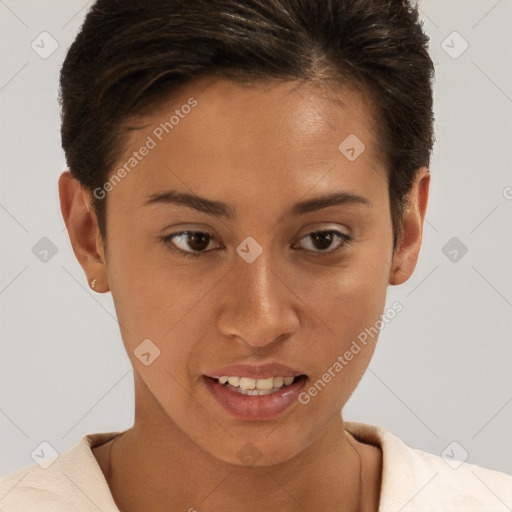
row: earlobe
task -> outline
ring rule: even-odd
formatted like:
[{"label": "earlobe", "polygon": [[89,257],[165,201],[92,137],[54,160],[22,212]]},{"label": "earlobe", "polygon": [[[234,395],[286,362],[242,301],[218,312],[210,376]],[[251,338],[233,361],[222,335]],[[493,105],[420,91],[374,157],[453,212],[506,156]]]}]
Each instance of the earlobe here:
[{"label": "earlobe", "polygon": [[109,290],[107,274],[102,256],[103,249],[95,212],[88,199],[88,193],[68,170],[61,174],[58,184],[61,210],[75,256],[85,272],[90,287],[99,292],[104,292]]},{"label": "earlobe", "polygon": [[415,269],[421,245],[424,221],[428,201],[430,178],[430,171],[425,167],[418,169],[417,177],[408,195],[407,204],[404,210],[402,222],[402,241],[399,248],[395,252],[393,257],[389,279],[389,284],[394,285],[398,285],[403,283],[409,279]]}]

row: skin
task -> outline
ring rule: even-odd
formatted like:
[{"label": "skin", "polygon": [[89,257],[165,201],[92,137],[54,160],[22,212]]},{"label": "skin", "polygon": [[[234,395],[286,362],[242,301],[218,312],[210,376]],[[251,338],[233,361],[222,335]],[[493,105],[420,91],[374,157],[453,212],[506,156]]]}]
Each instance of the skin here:
[{"label": "skin", "polygon": [[[190,83],[144,120],[141,130],[132,132],[129,148],[116,167],[121,167],[132,152],[142,146],[154,129],[192,96],[199,102],[108,194],[108,254],[104,249],[88,192],[66,170],[59,179],[61,209],[75,254],[88,279],[97,278],[95,292],[112,292],[124,344],[135,374],[135,425],[114,441],[92,449],[122,512],[185,510],[214,511],[222,509],[252,511],[357,510],[359,461],[345,434],[341,411],[369,365],[378,336],[374,337],[306,406],[296,402],[278,419],[252,422],[232,418],[211,396],[200,376],[208,370],[239,362],[281,361],[309,375],[309,386],[319,379],[365,328],[372,326],[384,314],[387,286],[404,283],[413,273],[420,248],[430,180],[428,169],[419,168],[403,219],[403,243],[393,254],[391,217],[386,174],[376,150],[369,102],[357,91],[295,82],[242,85],[229,80],[202,80]],[[170,189],[224,202],[237,210],[236,220],[220,218],[176,204],[141,205],[147,195]],[[363,464],[362,511],[377,511],[381,482],[382,455],[379,448],[353,440]],[[349,191],[369,199],[372,205],[343,204],[300,215],[286,216],[294,203],[335,191]],[[197,258],[178,255],[157,237],[189,229],[208,232],[214,239],[199,246],[184,237],[174,239],[175,247],[190,251],[198,248],[204,252]],[[354,162],[347,159],[337,147],[350,134],[356,134],[367,148]],[[249,235],[264,249],[257,259],[248,265],[234,250]],[[159,347],[161,355],[146,367],[133,352],[146,337]],[[353,243],[344,246],[341,239],[317,242],[308,234],[331,229],[350,235]],[[249,442],[262,453],[254,466],[246,465],[236,453]]]}]

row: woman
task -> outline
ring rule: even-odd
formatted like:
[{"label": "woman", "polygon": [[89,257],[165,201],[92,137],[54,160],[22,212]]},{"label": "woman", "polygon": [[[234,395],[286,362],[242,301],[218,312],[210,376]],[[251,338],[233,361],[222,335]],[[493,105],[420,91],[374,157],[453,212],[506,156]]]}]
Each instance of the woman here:
[{"label": "woman", "polygon": [[250,0],[196,0],[178,1],[99,0],[94,4],[66,58],[61,74],[62,140],[69,168],[59,179],[61,208],[74,252],[93,290],[112,293],[124,344],[135,371],[135,424],[127,431],[89,434],[45,469],[35,465],[0,480],[0,510],[205,511],[232,510],[328,511],[505,510],[512,505],[512,476],[467,464],[455,470],[439,457],[410,448],[384,428],[344,421],[342,410],[368,366],[378,337],[375,333],[400,303],[385,311],[387,286],[403,284],[413,273],[419,253],[430,184],[429,164],[433,141],[432,89],[433,67],[415,7],[397,0]]}]

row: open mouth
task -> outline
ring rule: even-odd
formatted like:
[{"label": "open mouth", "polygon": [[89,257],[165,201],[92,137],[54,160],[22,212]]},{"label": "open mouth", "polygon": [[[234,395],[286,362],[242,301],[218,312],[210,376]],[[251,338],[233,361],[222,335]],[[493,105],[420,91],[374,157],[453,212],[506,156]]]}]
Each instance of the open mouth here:
[{"label": "open mouth", "polygon": [[236,393],[243,395],[254,396],[263,396],[272,394],[292,386],[307,379],[307,375],[303,374],[295,377],[277,377],[265,379],[254,379],[239,377],[221,377],[219,378],[204,376],[217,384]]},{"label": "open mouth", "polygon": [[252,379],[245,377],[224,376],[220,377],[211,377],[203,374],[203,378],[207,388],[214,398],[233,418],[246,421],[261,421],[275,419],[298,401],[298,397],[307,384],[308,376],[304,374],[293,377],[276,377],[264,379]]}]

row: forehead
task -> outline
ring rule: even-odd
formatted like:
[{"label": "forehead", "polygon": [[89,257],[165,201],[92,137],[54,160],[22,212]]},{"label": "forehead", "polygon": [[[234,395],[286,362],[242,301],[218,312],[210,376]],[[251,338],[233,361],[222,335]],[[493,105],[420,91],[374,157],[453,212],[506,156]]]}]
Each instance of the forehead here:
[{"label": "forehead", "polygon": [[[329,130],[340,132],[351,130],[368,139],[372,133],[376,121],[370,96],[354,85],[349,87],[338,84],[303,81],[284,81],[280,80],[235,82],[231,80],[207,77],[197,78],[174,91],[171,96],[157,102],[145,121],[154,126],[158,122],[169,120],[169,114],[192,98],[197,101],[194,124],[197,128],[222,127],[228,135],[238,134],[240,138],[248,132],[263,138],[282,139],[303,134],[309,137],[316,135],[322,136]],[[292,131],[288,132],[281,129],[288,126]],[[243,124],[247,129],[239,132]]]},{"label": "forehead", "polygon": [[[320,174],[308,172],[313,168],[319,172],[327,171],[335,164],[353,172],[364,167],[374,170],[380,166],[373,130],[374,120],[369,98],[353,88],[320,86],[305,82],[252,82],[240,83],[229,80],[203,77],[185,85],[164,100],[159,102],[143,118],[139,118],[138,129],[131,132],[127,150],[115,167],[125,166],[133,152],[146,146],[145,155],[127,167],[130,171],[126,180],[125,198],[131,202],[166,185],[174,189],[176,184],[191,188],[219,192],[234,188],[271,185],[280,186],[286,181],[288,190],[293,191],[293,185],[288,178],[295,176],[312,184]],[[356,160],[350,161],[350,149],[362,154]]]}]

